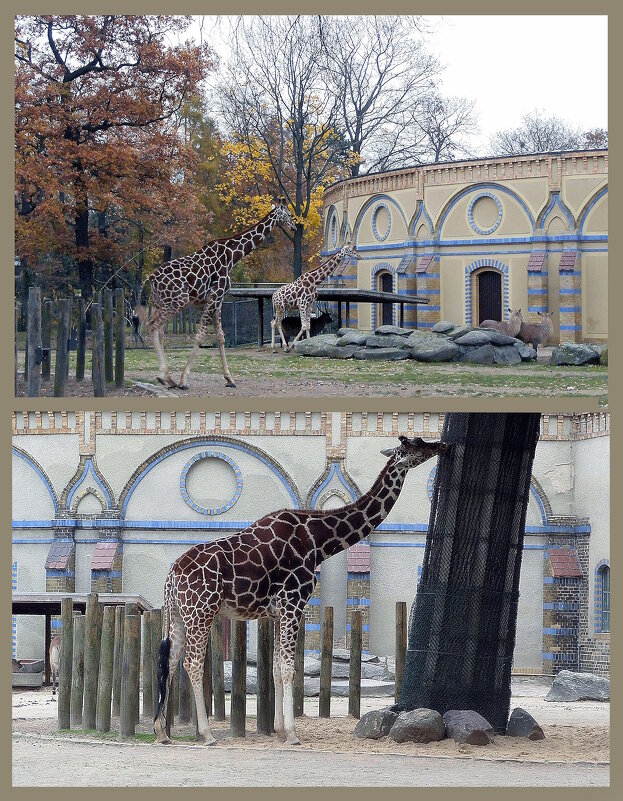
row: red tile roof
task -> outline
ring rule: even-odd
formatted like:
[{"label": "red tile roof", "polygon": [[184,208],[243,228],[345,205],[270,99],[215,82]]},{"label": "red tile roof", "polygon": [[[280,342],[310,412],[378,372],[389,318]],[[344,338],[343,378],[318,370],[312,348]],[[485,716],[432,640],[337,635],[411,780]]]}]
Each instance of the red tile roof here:
[{"label": "red tile roof", "polygon": [[527,270],[533,272],[538,272],[542,271],[543,266],[545,259],[546,253],[543,251],[539,252],[533,252],[530,256],[529,261],[527,266]]},{"label": "red tile roof", "polygon": [[568,548],[556,548],[548,549],[548,555],[552,568],[552,574],[554,578],[573,577],[582,577],[582,573],[577,554],[575,550],[567,547]]},{"label": "red tile roof", "polygon": [[46,559],[46,569],[59,570],[63,570],[67,568],[68,562],[73,550],[73,542],[68,540],[60,540],[52,543]]},{"label": "red tile roof", "polygon": [[574,268],[577,256],[578,251],[565,251],[561,256],[559,264],[559,271],[572,271]]},{"label": "red tile roof", "polygon": [[119,543],[114,541],[105,541],[97,543],[92,559],[91,566],[91,570],[110,570],[112,567],[115,556],[116,556]]},{"label": "red tile roof", "polygon": [[419,258],[416,267],[416,272],[421,273],[425,272],[428,268],[434,257],[434,255],[427,255]]}]

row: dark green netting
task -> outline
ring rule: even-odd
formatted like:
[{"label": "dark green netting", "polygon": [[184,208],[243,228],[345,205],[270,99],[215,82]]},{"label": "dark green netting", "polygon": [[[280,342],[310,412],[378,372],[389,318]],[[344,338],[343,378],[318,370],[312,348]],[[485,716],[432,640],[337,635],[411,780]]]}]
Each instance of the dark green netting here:
[{"label": "dark green netting", "polygon": [[398,707],[403,710],[427,707],[443,713],[450,709],[472,709],[483,715],[499,733],[506,730],[510,704],[511,665],[515,641],[521,559],[533,459],[539,434],[540,414],[451,414],[446,415],[442,439],[454,447],[439,457],[422,573],[410,616],[407,653]]}]

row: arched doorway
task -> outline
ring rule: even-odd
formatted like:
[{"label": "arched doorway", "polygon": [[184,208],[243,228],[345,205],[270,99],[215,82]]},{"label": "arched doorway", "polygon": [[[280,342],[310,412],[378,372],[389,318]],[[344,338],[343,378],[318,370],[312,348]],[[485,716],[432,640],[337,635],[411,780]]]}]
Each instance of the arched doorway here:
[{"label": "arched doorway", "polygon": [[[393,303],[381,303],[378,314],[379,325],[393,325]],[[393,278],[390,272],[383,272],[378,274],[377,281],[378,290],[385,292],[393,292]]]},{"label": "arched doorway", "polygon": [[477,275],[478,291],[478,325],[485,320],[502,320],[502,278],[501,273],[495,270],[484,270]]}]

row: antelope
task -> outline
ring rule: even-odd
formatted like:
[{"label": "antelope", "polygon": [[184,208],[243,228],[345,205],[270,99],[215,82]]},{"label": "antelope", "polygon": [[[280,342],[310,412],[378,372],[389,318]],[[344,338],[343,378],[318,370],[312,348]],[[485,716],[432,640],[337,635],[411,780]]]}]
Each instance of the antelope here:
[{"label": "antelope", "polygon": [[518,338],[527,344],[531,344],[537,352],[539,344],[547,344],[553,333],[553,316],[554,312],[537,312],[541,319],[539,323],[530,323],[522,322],[518,335]]},{"label": "antelope", "polygon": [[505,321],[486,320],[479,324],[481,328],[491,328],[509,336],[517,337],[523,322],[523,318],[521,313],[521,309],[514,311],[508,307],[509,315],[509,319]]}]

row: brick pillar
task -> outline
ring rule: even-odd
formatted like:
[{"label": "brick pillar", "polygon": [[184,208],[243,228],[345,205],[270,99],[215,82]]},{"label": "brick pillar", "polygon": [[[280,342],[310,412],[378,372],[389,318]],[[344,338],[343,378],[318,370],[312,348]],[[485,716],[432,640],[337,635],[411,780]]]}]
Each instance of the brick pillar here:
[{"label": "brick pillar", "polygon": [[317,583],[304,611],[305,637],[305,652],[312,652],[319,653],[321,649],[321,619],[322,615],[321,598],[321,569],[316,572]]},{"label": "brick pillar", "polygon": [[362,611],[362,651],[369,652],[370,591],[370,546],[366,543],[358,543],[347,550],[347,610],[346,633],[346,647],[350,648],[350,635],[352,615],[353,611]]},{"label": "brick pillar", "polygon": [[106,530],[102,529],[91,561],[91,592],[101,593],[110,592],[118,593],[122,592],[123,545],[119,537],[119,531],[115,529]]},{"label": "brick pillar", "polygon": [[417,310],[417,329],[430,329],[441,319],[440,304],[440,256],[426,257],[418,257],[416,268],[417,283],[414,288],[417,294],[429,299],[429,305],[418,305]]},{"label": "brick pillar", "polygon": [[583,585],[585,583],[576,550],[568,545],[560,546],[549,545],[544,555],[543,616],[543,674],[556,675],[561,669],[578,670],[578,650],[580,631],[580,597]]},{"label": "brick pillar", "polygon": [[[73,527],[62,526],[55,529],[55,538],[49,550],[45,565],[46,575],[46,592],[75,593],[75,544]],[[61,625],[61,616],[51,616],[51,632],[53,636],[62,634]]]},{"label": "brick pillar", "polygon": [[579,342],[582,338],[582,300],[580,259],[578,251],[565,251],[561,256],[559,267],[559,308],[560,342]]},{"label": "brick pillar", "polygon": [[527,283],[528,305],[527,314],[523,315],[527,319],[529,314],[535,314],[549,311],[548,271],[547,270],[547,254],[542,251],[538,251],[531,254],[527,268]]}]

